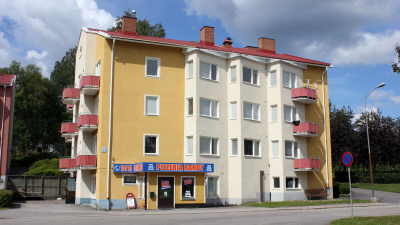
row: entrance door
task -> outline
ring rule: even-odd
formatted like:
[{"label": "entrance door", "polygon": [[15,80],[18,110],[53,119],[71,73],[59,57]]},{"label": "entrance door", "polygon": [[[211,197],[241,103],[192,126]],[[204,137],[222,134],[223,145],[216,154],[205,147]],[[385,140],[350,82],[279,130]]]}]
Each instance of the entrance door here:
[{"label": "entrance door", "polygon": [[174,208],[174,177],[158,177],[158,208]]}]

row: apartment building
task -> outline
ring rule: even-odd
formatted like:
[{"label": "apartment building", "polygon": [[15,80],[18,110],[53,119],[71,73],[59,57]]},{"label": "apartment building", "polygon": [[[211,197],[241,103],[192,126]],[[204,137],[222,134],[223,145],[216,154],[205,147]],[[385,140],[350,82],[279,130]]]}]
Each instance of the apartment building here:
[{"label": "apartment building", "polygon": [[248,202],[306,200],[305,189],[325,189],[332,196],[332,179],[327,69],[331,64],[275,52],[275,39],[260,38],[258,47],[235,48],[232,39],[228,38],[220,45],[214,43],[214,28],[206,26],[200,30],[200,42],[193,42],[136,35],[136,18],[123,17],[122,27],[113,32],[94,29],[82,28],[76,58],[75,85],[64,90],[63,101],[73,116],[73,121],[62,124],[61,134],[71,145],[71,158],[60,160],[60,169],[76,178],[75,200],[77,204],[90,204],[102,209],[127,208],[126,194],[131,193],[136,196],[136,206],[149,209],[187,207],[199,207],[210,204],[217,205],[240,204]]}]

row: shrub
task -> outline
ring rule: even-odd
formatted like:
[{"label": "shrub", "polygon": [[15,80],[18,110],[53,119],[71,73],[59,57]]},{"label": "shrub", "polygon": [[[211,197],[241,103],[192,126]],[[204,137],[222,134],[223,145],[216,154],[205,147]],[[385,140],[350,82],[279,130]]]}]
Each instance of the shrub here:
[{"label": "shrub", "polygon": [[68,175],[64,173],[59,170],[59,159],[55,158],[51,159],[48,159],[40,160],[36,162],[30,167],[28,172],[24,173],[24,175],[30,175],[49,176],[66,176]]},{"label": "shrub", "polygon": [[350,192],[349,184],[347,183],[342,183],[341,185],[340,183],[339,189],[339,193],[342,194],[349,194]]},{"label": "shrub", "polygon": [[2,207],[7,208],[11,206],[12,202],[13,195],[13,191],[12,190],[8,190],[0,189],[0,207]]},{"label": "shrub", "polygon": [[[378,171],[373,173],[374,183],[388,184],[391,183],[400,183],[400,172],[396,171],[384,172],[380,172]],[[371,181],[371,177],[370,172],[366,172],[354,171],[355,172],[351,172],[351,182],[354,183],[368,183]],[[338,182],[348,182],[348,172],[346,171],[336,171],[335,174],[335,181]]]}]

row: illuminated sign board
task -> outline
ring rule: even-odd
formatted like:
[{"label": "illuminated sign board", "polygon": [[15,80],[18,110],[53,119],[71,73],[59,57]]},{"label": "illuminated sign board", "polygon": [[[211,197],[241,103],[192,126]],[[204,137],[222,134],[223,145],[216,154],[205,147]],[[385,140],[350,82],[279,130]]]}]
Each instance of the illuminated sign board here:
[{"label": "illuminated sign board", "polygon": [[114,164],[113,169],[114,173],[126,173],[147,172],[214,172],[214,164],[189,163],[152,163],[142,162],[144,163],[132,164]]}]

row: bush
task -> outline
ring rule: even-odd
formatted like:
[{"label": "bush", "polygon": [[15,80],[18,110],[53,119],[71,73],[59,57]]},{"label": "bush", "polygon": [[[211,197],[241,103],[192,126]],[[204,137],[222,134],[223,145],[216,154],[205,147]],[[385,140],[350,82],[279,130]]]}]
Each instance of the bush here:
[{"label": "bush", "polygon": [[339,189],[339,193],[342,194],[349,194],[350,192],[349,184],[347,183],[342,183],[341,185],[340,183]]},{"label": "bush", "polygon": [[[374,183],[388,184],[391,183],[400,183],[400,172],[396,171],[392,172],[393,171],[387,172],[380,172],[378,171],[373,173]],[[371,182],[371,177],[370,172],[366,172],[354,171],[355,172],[351,172],[351,182],[354,183],[367,183]],[[346,171],[336,171],[335,174],[335,181],[338,182],[348,182],[349,178],[348,177],[348,172]]]},{"label": "bush", "polygon": [[48,159],[40,160],[36,162],[30,167],[28,172],[24,173],[24,175],[30,175],[49,176],[66,176],[68,175],[64,173],[59,170],[59,159],[55,158],[53,159]]},{"label": "bush", "polygon": [[12,190],[8,190],[0,189],[0,207],[9,208],[11,205],[12,204],[13,192]]},{"label": "bush", "polygon": [[58,156],[50,153],[43,153],[41,154],[35,154],[23,157],[17,158],[13,158],[11,161],[11,167],[28,167],[32,166],[35,162],[40,160],[47,159],[58,158]]}]

